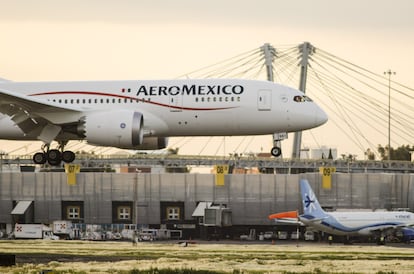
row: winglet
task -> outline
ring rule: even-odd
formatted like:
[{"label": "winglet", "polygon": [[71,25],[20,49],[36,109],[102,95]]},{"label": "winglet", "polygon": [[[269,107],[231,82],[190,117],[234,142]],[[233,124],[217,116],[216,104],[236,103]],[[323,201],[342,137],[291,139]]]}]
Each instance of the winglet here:
[{"label": "winglet", "polygon": [[298,214],[297,211],[289,211],[287,212],[275,213],[268,216],[268,217],[270,220],[275,219],[279,219],[294,218],[298,218]]},{"label": "winglet", "polygon": [[323,218],[327,215],[326,214],[320,205],[315,194],[314,193],[309,183],[306,179],[301,179],[300,182],[300,188],[303,207],[304,215],[314,218]]}]

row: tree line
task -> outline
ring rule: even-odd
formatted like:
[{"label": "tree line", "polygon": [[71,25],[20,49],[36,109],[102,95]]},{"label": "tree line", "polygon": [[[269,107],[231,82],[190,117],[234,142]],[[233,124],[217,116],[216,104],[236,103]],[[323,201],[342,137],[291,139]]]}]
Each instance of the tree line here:
[{"label": "tree line", "polygon": [[[411,153],[414,153],[414,145],[410,147],[409,145],[403,145],[399,147],[395,148],[391,147],[390,150],[388,146],[389,145],[383,146],[379,144],[377,148],[377,152],[378,152],[380,159],[378,160],[388,160],[388,155],[390,155],[390,159],[393,160],[407,161],[411,161]],[[365,154],[368,160],[376,160],[376,154],[370,149],[365,150]]]}]

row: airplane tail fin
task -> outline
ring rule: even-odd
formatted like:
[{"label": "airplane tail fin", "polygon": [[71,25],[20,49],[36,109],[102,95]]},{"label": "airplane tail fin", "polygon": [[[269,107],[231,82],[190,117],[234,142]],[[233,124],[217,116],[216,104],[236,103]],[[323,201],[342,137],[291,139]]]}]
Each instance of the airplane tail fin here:
[{"label": "airplane tail fin", "polygon": [[300,188],[302,201],[303,205],[304,215],[311,219],[314,218],[319,219],[325,217],[326,215],[325,211],[322,209],[318,201],[316,196],[313,191],[309,183],[306,179],[301,179],[300,182]]}]

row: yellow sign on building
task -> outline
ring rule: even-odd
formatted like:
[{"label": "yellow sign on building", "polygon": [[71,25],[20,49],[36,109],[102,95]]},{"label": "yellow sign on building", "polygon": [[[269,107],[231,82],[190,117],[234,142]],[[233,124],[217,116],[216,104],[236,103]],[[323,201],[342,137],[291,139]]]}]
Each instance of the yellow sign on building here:
[{"label": "yellow sign on building", "polygon": [[67,175],[67,184],[70,185],[76,185],[76,174],[80,172],[80,165],[78,164],[65,164],[65,172]]},{"label": "yellow sign on building", "polygon": [[227,165],[215,165],[214,170],[215,168],[215,180],[216,186],[224,186],[225,184],[225,175],[228,174],[229,168],[229,166]]},{"label": "yellow sign on building", "polygon": [[322,174],[322,187],[325,189],[331,189],[332,185],[332,180],[331,176],[335,171],[336,173],[336,168],[334,167],[320,167],[319,170],[320,174]]}]

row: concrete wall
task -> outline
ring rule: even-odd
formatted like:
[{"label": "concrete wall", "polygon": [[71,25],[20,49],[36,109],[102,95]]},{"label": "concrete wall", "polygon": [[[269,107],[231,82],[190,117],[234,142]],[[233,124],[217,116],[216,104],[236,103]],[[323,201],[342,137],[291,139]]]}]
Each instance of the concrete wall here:
[{"label": "concrete wall", "polygon": [[134,221],[143,224],[160,224],[160,202],[184,202],[185,219],[190,220],[197,203],[202,200],[225,204],[233,210],[233,225],[255,225],[272,224],[266,217],[272,213],[298,209],[302,207],[300,202],[298,182],[301,177],[309,180],[322,206],[330,206],[334,208],[407,208],[414,211],[414,174],[385,174],[373,173],[343,174],[337,173],[332,176],[332,190],[321,189],[321,176],[317,173],[311,173],[295,175],[249,174],[240,174],[226,175],[225,186],[215,186],[215,175],[207,174],[154,174],[84,173],[77,174],[77,185],[69,186],[65,173],[0,173],[0,223],[12,223],[12,218],[10,214],[13,208],[13,201],[26,200],[34,200],[35,222],[51,223],[62,218],[62,201],[84,201],[84,223],[108,224],[112,222],[112,201],[130,201],[134,203]]}]

